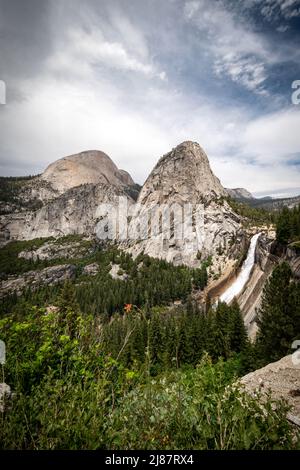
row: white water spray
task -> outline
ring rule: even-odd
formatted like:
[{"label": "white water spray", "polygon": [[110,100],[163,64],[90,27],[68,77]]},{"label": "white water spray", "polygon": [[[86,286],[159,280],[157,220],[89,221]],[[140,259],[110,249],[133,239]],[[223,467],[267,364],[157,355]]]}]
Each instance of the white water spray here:
[{"label": "white water spray", "polygon": [[250,276],[251,271],[255,261],[255,250],[256,246],[260,233],[258,233],[251,238],[250,246],[248,252],[247,257],[244,262],[242,266],[241,270],[237,278],[229,288],[220,296],[219,301],[224,302],[228,304],[241,292],[248,280]]}]

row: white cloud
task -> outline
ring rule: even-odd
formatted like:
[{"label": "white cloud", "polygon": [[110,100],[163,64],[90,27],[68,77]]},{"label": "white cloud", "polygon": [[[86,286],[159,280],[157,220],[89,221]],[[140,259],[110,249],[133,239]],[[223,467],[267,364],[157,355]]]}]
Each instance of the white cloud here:
[{"label": "white cloud", "polygon": [[192,19],[199,10],[201,5],[199,1],[195,0],[196,1],[189,1],[185,3],[184,8],[184,13],[185,17],[189,20]]},{"label": "white cloud", "polygon": [[[48,59],[48,65],[51,70],[62,72],[73,70],[75,75],[92,74],[92,67],[103,66],[115,70],[139,73],[149,78],[158,78],[161,80],[166,80],[166,73],[158,69],[147,56],[145,60],[141,60],[132,53],[129,52],[121,42],[112,42],[105,40],[101,30],[94,30],[88,33],[79,28],[68,31],[65,40],[64,48],[58,51]],[[145,50],[143,55],[146,55]]]},{"label": "white cloud", "polygon": [[217,59],[215,63],[214,69],[217,76],[221,77],[224,75],[228,75],[234,83],[236,82],[242,85],[246,88],[259,94],[267,96],[268,92],[263,88],[262,83],[266,80],[267,76],[264,65],[263,63],[259,62],[252,57],[240,57],[233,54],[227,54],[221,59]]},{"label": "white cloud", "polygon": [[[245,160],[233,159],[229,155],[227,160],[213,159],[212,162],[212,166],[216,174],[220,177],[221,181],[225,187],[243,187],[254,193],[264,193],[264,195],[271,194],[276,191],[280,191],[284,188],[296,188],[299,190],[299,173],[296,167],[288,167],[283,164],[273,164],[260,166],[247,163]],[[299,195],[300,192],[296,191]]]},{"label": "white cloud", "polygon": [[298,159],[300,159],[299,155],[300,151],[300,110],[288,109],[282,111],[261,117],[249,123],[244,134],[243,144],[244,152],[254,156],[257,161],[261,164],[282,164],[293,158],[298,154]]},{"label": "white cloud", "polygon": [[198,29],[206,34],[208,38],[207,46],[211,51],[214,58],[214,69],[217,76],[227,75],[231,80],[252,91],[259,94],[266,94],[263,84],[267,77],[267,73],[265,64],[275,59],[264,40],[261,36],[247,29],[244,24],[237,22],[232,12],[228,10],[219,2],[212,2],[208,0],[198,0],[185,3],[184,12],[186,20],[196,25]]},{"label": "white cloud", "polygon": [[300,0],[259,0],[259,3],[261,3],[261,13],[267,20],[271,22],[274,20],[279,20],[283,18],[287,20],[300,16]]},{"label": "white cloud", "polygon": [[141,59],[148,60],[149,56],[149,50],[148,45],[143,33],[129,21],[128,17],[119,11],[120,10],[113,9],[109,11],[109,14],[111,25],[112,30],[113,28],[114,36],[118,36],[121,41],[125,44],[127,49],[136,55]]}]

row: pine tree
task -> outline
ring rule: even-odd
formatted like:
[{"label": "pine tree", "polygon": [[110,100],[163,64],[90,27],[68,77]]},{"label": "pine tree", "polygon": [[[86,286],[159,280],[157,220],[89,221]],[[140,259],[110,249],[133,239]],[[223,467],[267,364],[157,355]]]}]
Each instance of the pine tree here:
[{"label": "pine tree", "polygon": [[291,236],[291,232],[292,230],[290,214],[288,207],[284,207],[281,212],[279,216],[277,221],[276,232],[276,237],[277,241],[281,243],[286,244],[288,243]]},{"label": "pine tree", "polygon": [[72,310],[77,311],[79,310],[79,306],[76,295],[76,291],[73,284],[69,281],[66,281],[63,286],[61,293],[58,299],[58,306],[60,310],[61,313],[67,313],[67,311],[71,309]]},{"label": "pine tree", "polygon": [[300,283],[296,281],[290,282],[289,291],[289,310],[291,318],[291,328],[289,337],[287,340],[287,347],[291,347],[289,341],[291,338],[292,342],[300,339]]},{"label": "pine tree", "polygon": [[290,286],[291,270],[287,263],[283,262],[275,268],[263,291],[261,306],[258,315],[258,322],[259,330],[256,343],[260,355],[263,361],[268,362],[278,360],[287,353],[294,335],[294,306],[291,300],[291,290]]},{"label": "pine tree", "polygon": [[179,367],[183,364],[188,362],[190,356],[188,348],[188,341],[186,328],[186,324],[180,319],[177,330],[177,338],[176,359],[176,363],[177,367]]},{"label": "pine tree", "polygon": [[143,363],[145,359],[146,339],[146,319],[139,317],[135,319],[134,328],[132,336],[130,343],[130,357],[131,363],[138,362],[139,364]]},{"label": "pine tree", "polygon": [[165,348],[164,359],[164,363],[167,368],[171,368],[175,366],[176,366],[177,341],[177,337],[176,326],[175,320],[173,318],[169,318],[166,325]]},{"label": "pine tree", "polygon": [[245,348],[247,340],[247,334],[243,319],[241,313],[239,306],[236,299],[230,307],[229,312],[230,319],[229,324],[229,332],[230,350],[234,352],[241,352]]},{"label": "pine tree", "polygon": [[[153,315],[150,321],[148,331],[149,358],[152,366],[156,366],[160,364],[162,360],[163,338],[161,324],[160,320],[158,315]],[[157,371],[157,366],[153,368]]]},{"label": "pine tree", "polygon": [[228,324],[229,322],[229,310],[228,306],[224,303],[219,303],[215,312],[214,319],[214,343],[213,350],[215,358],[221,357],[228,358],[230,351],[230,340]]},{"label": "pine tree", "polygon": [[64,285],[60,295],[58,299],[59,315],[59,324],[63,327],[67,327],[67,332],[72,339],[76,336],[77,318],[80,312],[80,308],[76,296],[76,292],[74,286],[70,281],[65,281]]}]

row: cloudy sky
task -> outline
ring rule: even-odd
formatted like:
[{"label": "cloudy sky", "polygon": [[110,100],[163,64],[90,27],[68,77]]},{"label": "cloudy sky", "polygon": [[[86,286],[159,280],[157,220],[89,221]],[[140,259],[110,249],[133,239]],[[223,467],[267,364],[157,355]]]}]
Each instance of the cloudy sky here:
[{"label": "cloudy sky", "polygon": [[7,90],[6,105],[0,105],[0,154],[2,175],[38,174],[51,162],[63,156],[89,149],[103,150],[122,168],[130,172],[137,182],[142,183],[160,156],[184,140],[198,141],[208,155],[213,169],[224,185],[230,187],[243,186],[258,195],[300,193],[300,105],[291,104],[292,82],[300,78],[300,0],[84,0],[0,0],[0,80],[5,81]]}]

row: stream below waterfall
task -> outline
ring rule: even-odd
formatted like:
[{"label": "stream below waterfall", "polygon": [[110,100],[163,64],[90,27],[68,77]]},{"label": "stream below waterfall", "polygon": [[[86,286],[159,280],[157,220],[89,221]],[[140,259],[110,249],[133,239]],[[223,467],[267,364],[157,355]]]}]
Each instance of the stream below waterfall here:
[{"label": "stream below waterfall", "polygon": [[251,272],[253,266],[255,262],[255,251],[257,243],[260,233],[259,233],[252,236],[246,259],[245,260],[237,277],[228,289],[220,296],[219,301],[224,302],[228,304],[242,291],[246,284],[249,279]]}]

